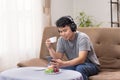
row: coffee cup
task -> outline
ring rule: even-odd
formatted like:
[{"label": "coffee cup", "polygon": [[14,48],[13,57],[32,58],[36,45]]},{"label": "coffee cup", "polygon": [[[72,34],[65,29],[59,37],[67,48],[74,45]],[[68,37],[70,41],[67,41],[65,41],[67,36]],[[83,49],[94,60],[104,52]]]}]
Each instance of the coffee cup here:
[{"label": "coffee cup", "polygon": [[53,37],[49,38],[49,39],[51,43],[55,43],[57,41],[57,37]]}]

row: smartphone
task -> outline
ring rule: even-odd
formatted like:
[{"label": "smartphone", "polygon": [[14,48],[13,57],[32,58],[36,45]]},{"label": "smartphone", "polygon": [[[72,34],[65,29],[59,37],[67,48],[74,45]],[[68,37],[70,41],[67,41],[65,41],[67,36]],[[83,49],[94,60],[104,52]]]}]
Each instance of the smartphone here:
[{"label": "smartphone", "polygon": [[47,62],[51,62],[53,58],[50,56],[46,56],[46,59],[49,61]]}]

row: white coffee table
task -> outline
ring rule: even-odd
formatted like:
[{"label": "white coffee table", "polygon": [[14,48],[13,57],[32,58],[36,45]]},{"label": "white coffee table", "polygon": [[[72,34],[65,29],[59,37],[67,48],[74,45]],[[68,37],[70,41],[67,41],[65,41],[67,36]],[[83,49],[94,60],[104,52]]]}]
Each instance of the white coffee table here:
[{"label": "white coffee table", "polygon": [[19,68],[15,68],[4,71],[0,73],[0,80],[83,80],[81,73],[80,73],[76,71],[70,70],[66,70],[62,69],[60,70],[61,72],[57,74],[46,74],[44,71],[45,67],[23,67]]}]

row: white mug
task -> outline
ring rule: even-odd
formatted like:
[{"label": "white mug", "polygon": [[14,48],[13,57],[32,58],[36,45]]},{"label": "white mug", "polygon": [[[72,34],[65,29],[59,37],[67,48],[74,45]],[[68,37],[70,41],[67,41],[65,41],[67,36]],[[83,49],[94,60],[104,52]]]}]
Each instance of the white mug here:
[{"label": "white mug", "polygon": [[57,37],[53,37],[49,38],[49,39],[51,43],[55,43],[57,41]]}]

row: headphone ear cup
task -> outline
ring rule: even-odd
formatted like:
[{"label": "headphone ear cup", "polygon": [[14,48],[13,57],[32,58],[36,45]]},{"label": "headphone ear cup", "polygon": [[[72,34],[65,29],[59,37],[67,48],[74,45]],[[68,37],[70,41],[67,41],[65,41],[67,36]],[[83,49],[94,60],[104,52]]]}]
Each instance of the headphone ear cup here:
[{"label": "headphone ear cup", "polygon": [[77,28],[76,24],[74,23],[73,23],[70,25],[72,32],[75,32]]}]

